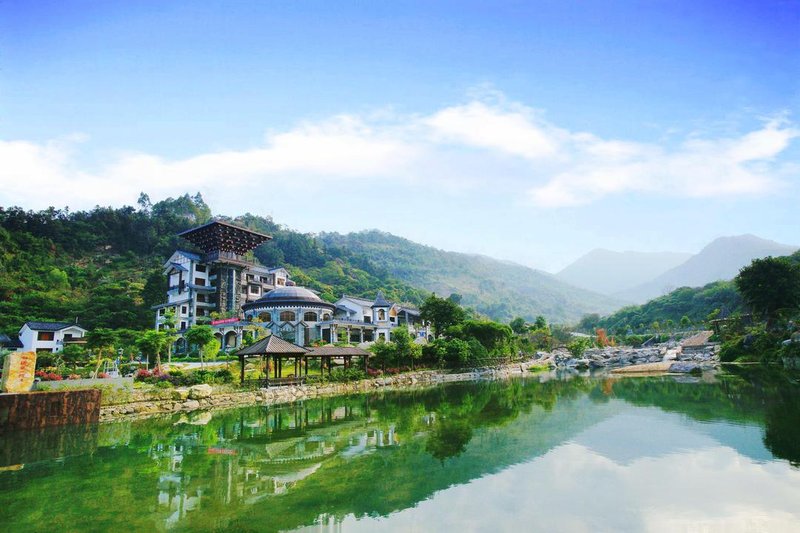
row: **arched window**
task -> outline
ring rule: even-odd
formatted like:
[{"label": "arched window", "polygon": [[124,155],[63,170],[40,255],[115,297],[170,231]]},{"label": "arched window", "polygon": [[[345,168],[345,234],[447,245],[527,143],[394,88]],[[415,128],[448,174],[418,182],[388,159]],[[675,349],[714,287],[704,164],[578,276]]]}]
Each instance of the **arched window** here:
[{"label": "arched window", "polygon": [[272,321],[271,313],[267,312],[263,312],[258,315],[259,320],[263,322],[267,323]]},{"label": "arched window", "polygon": [[295,321],[295,316],[296,318],[295,312],[291,311],[282,311],[279,317],[281,322],[288,322]]},{"label": "arched window", "polygon": [[303,320],[307,322],[316,322],[318,318],[318,317],[317,313],[308,311],[310,312],[305,312],[304,315]]},{"label": "arched window", "polygon": [[386,320],[386,317],[385,310],[381,309],[378,312],[378,320],[381,321],[382,321]]},{"label": "arched window", "polygon": [[331,319],[331,315],[327,313],[324,313],[322,319],[324,321],[329,321]]}]

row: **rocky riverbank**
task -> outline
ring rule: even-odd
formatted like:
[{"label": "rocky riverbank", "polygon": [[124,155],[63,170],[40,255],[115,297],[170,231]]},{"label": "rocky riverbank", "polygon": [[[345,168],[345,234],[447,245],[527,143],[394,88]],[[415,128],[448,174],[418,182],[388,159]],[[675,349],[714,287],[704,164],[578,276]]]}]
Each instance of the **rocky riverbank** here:
[{"label": "rocky riverbank", "polygon": [[580,356],[575,356],[565,349],[558,349],[552,352],[538,352],[533,362],[548,365],[552,368],[564,370],[609,369],[660,363],[659,367],[653,366],[654,370],[685,373],[710,369],[717,367],[719,363],[717,354],[718,348],[715,344],[687,349],[677,343],[669,343],[650,347],[635,348],[627,347],[612,347],[588,349]]}]

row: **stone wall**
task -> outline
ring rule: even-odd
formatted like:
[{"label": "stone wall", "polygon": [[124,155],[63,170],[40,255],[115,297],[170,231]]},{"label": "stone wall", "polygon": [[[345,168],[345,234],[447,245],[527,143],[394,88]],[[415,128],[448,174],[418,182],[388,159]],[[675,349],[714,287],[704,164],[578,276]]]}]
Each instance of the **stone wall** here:
[{"label": "stone wall", "polygon": [[0,432],[34,429],[50,426],[73,424],[84,424],[97,422],[101,413],[100,405],[101,391],[93,389],[87,390],[77,390],[7,394],[0,395]]},{"label": "stone wall", "polygon": [[[521,363],[497,368],[481,369],[453,374],[429,370],[346,383],[333,383],[277,387],[248,391],[218,391],[209,385],[198,385],[188,388],[179,388],[158,392],[155,398],[147,398],[140,394],[135,398],[139,400],[125,404],[106,406],[102,408],[100,416],[101,421],[125,418],[139,418],[169,413],[202,409],[235,407],[249,405],[270,405],[286,403],[314,398],[383,390],[390,390],[428,387],[444,383],[485,379],[499,379],[527,373],[533,363]],[[163,398],[168,393],[170,398]]]}]

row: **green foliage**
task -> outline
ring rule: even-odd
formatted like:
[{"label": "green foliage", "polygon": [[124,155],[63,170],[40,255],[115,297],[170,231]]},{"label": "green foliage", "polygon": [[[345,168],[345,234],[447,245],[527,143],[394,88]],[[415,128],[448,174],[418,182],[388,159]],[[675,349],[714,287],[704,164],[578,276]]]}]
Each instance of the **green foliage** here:
[{"label": "green foliage", "polygon": [[756,259],[748,266],[741,269],[735,280],[736,287],[742,295],[744,299],[754,312],[770,323],[776,318],[778,312],[782,310],[789,310],[796,311],[800,304],[800,265],[787,257],[768,257],[761,259]]},{"label": "green foliage", "polygon": [[[723,308],[727,314],[744,311],[743,301],[732,281],[719,281],[697,288],[682,287],[639,306],[628,306],[605,318],[595,320],[591,319],[581,323],[581,330],[591,334],[598,326],[614,334],[627,334],[629,329],[633,329],[632,333],[644,333],[651,330],[654,322],[658,324],[660,330],[667,322],[685,324],[684,317],[692,324],[702,324],[713,311],[717,316]],[[584,329],[592,325],[592,329]]]},{"label": "green foliage", "polygon": [[336,368],[331,371],[329,375],[324,373],[318,376],[309,376],[307,382],[311,384],[316,383],[320,383],[333,382],[340,383],[356,381],[366,379],[366,374],[362,369],[354,367],[348,368]]},{"label": "green foliage", "polygon": [[464,310],[456,303],[452,300],[437,297],[435,294],[431,294],[425,301],[420,308],[421,316],[422,319],[431,323],[435,332],[439,335],[450,327],[458,324],[463,321],[465,317]]},{"label": "green foliage", "polygon": [[586,349],[590,347],[592,343],[590,338],[585,337],[577,337],[570,342],[567,346],[568,351],[575,357],[580,357],[585,353]]},{"label": "green foliage", "polygon": [[426,246],[383,232],[373,230],[348,234],[324,233],[318,238],[327,250],[352,259],[359,267],[375,275],[386,276],[425,290],[442,294],[455,293],[460,299],[457,303],[498,321],[508,322],[518,315],[531,321],[536,315],[545,315],[552,321],[564,322],[576,320],[584,312],[592,310],[611,310],[614,304],[610,298],[567,285],[546,274],[526,267],[481,256],[447,252]]}]

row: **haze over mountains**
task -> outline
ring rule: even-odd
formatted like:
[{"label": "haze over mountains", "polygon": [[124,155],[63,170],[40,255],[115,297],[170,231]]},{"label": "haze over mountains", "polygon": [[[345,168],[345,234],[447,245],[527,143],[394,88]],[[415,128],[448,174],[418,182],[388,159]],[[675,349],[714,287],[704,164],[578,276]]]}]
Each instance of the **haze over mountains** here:
[{"label": "haze over mountains", "polygon": [[580,258],[557,274],[559,279],[580,287],[590,287],[594,290],[633,303],[642,303],[683,286],[698,287],[714,281],[733,279],[742,268],[758,257],[789,255],[797,250],[797,246],[788,245],[747,234],[720,238],[713,241],[696,254],[669,253],[612,252],[605,250],[594,250]]}]

